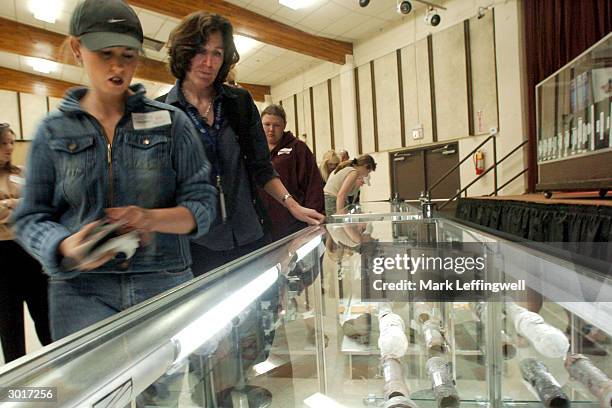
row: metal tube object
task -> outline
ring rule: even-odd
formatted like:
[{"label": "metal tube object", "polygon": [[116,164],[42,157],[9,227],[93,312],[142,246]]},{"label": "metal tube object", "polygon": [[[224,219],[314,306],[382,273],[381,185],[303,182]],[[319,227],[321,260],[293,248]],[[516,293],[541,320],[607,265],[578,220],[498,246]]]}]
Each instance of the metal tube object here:
[{"label": "metal tube object", "polygon": [[529,383],[534,389],[543,405],[549,408],[569,408],[570,404],[569,398],[562,390],[560,385],[548,370],[544,363],[533,358],[528,358],[520,361],[520,368],[523,379]]},{"label": "metal tube object", "polygon": [[430,305],[428,303],[424,302],[415,302],[414,307],[415,311],[414,313],[420,323],[423,323],[430,319],[430,318],[432,314],[432,309]]},{"label": "metal tube object", "polygon": [[407,385],[404,380],[403,369],[401,362],[399,360],[392,358],[384,358],[383,356],[382,363],[383,375],[385,383],[384,386],[384,397],[388,400],[396,396],[402,396],[409,397],[410,393]]},{"label": "metal tube object", "polygon": [[440,331],[440,325],[438,321],[433,319],[431,319],[422,324],[423,329],[423,333],[425,344],[428,350],[431,351],[444,352],[444,339]]},{"label": "metal tube object", "polygon": [[601,408],[612,408],[612,380],[606,376],[606,374],[594,365],[588,357],[580,354],[569,354],[565,361],[565,366],[571,377],[579,381],[587,387],[591,393],[599,399]]},{"label": "metal tube object", "polygon": [[432,389],[435,395],[439,408],[443,408],[458,407],[460,403],[460,398],[456,389],[455,384],[449,363],[440,357],[432,357],[427,361],[426,366],[427,371],[432,384]]}]

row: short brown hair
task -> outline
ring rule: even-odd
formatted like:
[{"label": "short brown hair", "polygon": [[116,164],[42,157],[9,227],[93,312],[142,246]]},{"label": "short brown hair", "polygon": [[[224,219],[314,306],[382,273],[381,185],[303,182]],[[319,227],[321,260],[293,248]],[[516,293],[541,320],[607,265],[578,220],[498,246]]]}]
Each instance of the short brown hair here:
[{"label": "short brown hair", "polygon": [[186,16],[170,34],[168,43],[170,68],[173,75],[180,81],[182,81],[191,67],[191,62],[194,56],[201,51],[203,47],[212,33],[218,32],[222,35],[224,48],[224,58],[223,63],[215,80],[215,84],[223,83],[232,65],[239,61],[239,56],[233,38],[233,28],[229,20],[224,17],[217,14],[213,14],[203,11],[197,11]]},{"label": "short brown hair", "polygon": [[286,118],[286,114],[282,106],[277,104],[273,104],[268,106],[263,110],[261,114],[261,119],[265,115],[270,115],[277,116],[282,118],[284,123],[286,124],[287,123]]}]

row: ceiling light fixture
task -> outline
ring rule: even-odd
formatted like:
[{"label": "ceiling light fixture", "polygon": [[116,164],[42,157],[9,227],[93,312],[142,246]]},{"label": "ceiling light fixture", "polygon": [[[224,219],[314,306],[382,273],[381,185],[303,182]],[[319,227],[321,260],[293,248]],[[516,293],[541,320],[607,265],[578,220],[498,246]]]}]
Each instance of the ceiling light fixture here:
[{"label": "ceiling light fixture", "polygon": [[47,74],[54,72],[58,69],[58,64],[52,61],[44,59],[31,57],[27,57],[27,64],[31,66],[34,71],[42,73]]},{"label": "ceiling light fixture", "polygon": [[251,38],[240,35],[234,35],[234,42],[237,50],[240,55],[243,56],[249,52],[253,49],[259,44],[258,41]]},{"label": "ceiling light fixture", "polygon": [[60,0],[30,0],[29,5],[29,9],[33,14],[34,18],[38,19],[38,20],[53,24],[55,23],[62,9]]},{"label": "ceiling light fixture", "polygon": [[310,6],[315,1],[313,0],[279,0],[279,4],[285,6],[294,10],[302,9]]}]

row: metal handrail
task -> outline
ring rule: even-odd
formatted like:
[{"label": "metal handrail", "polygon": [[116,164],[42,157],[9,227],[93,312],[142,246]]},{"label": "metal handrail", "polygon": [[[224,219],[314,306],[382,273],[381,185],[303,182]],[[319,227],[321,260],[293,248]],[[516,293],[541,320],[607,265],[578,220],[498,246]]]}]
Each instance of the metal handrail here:
[{"label": "metal handrail", "polygon": [[[529,170],[528,166],[500,187],[497,186],[497,167],[504,161],[514,153],[528,143],[528,139],[523,141],[509,152],[502,158],[498,161],[496,158],[496,140],[493,138],[494,154],[494,164],[486,170],[466,186],[445,202],[438,209],[442,209],[458,197],[470,187],[492,170],[494,170],[494,191],[489,196],[497,195],[498,191],[500,190]],[[496,136],[492,134],[479,145],[464,157],[460,163],[456,167],[465,161],[474,154],[477,149],[487,142],[491,138]],[[443,178],[447,177],[454,169],[452,169],[435,183],[432,188],[441,182]],[[429,188],[428,192],[432,190]]]},{"label": "metal handrail", "polygon": [[439,184],[454,171],[469,158],[471,158],[474,153],[491,139],[493,139],[495,144],[495,137],[496,133],[492,133],[481,143],[476,147],[469,153],[458,163],[454,166],[436,181],[432,186],[427,189],[428,194]]},{"label": "metal handrail", "polygon": [[[499,186],[499,190],[503,189],[505,187],[520,176],[529,170],[528,166],[505,183],[500,187]],[[494,192],[493,192],[488,196],[493,196],[494,194]]]}]

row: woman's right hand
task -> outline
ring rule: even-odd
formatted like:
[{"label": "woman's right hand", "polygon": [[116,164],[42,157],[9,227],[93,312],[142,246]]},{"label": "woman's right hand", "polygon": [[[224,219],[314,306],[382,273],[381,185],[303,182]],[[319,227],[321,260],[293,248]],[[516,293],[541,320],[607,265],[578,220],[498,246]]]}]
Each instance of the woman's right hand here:
[{"label": "woman's right hand", "polygon": [[92,270],[101,266],[115,257],[116,252],[112,251],[104,254],[99,257],[84,264],[81,263],[87,254],[85,243],[87,242],[86,239],[90,234],[94,228],[100,225],[100,221],[94,221],[84,226],[78,231],[65,239],[60,244],[58,250],[63,257],[69,259],[71,264],[77,265],[74,269],[77,269],[87,271]]}]

